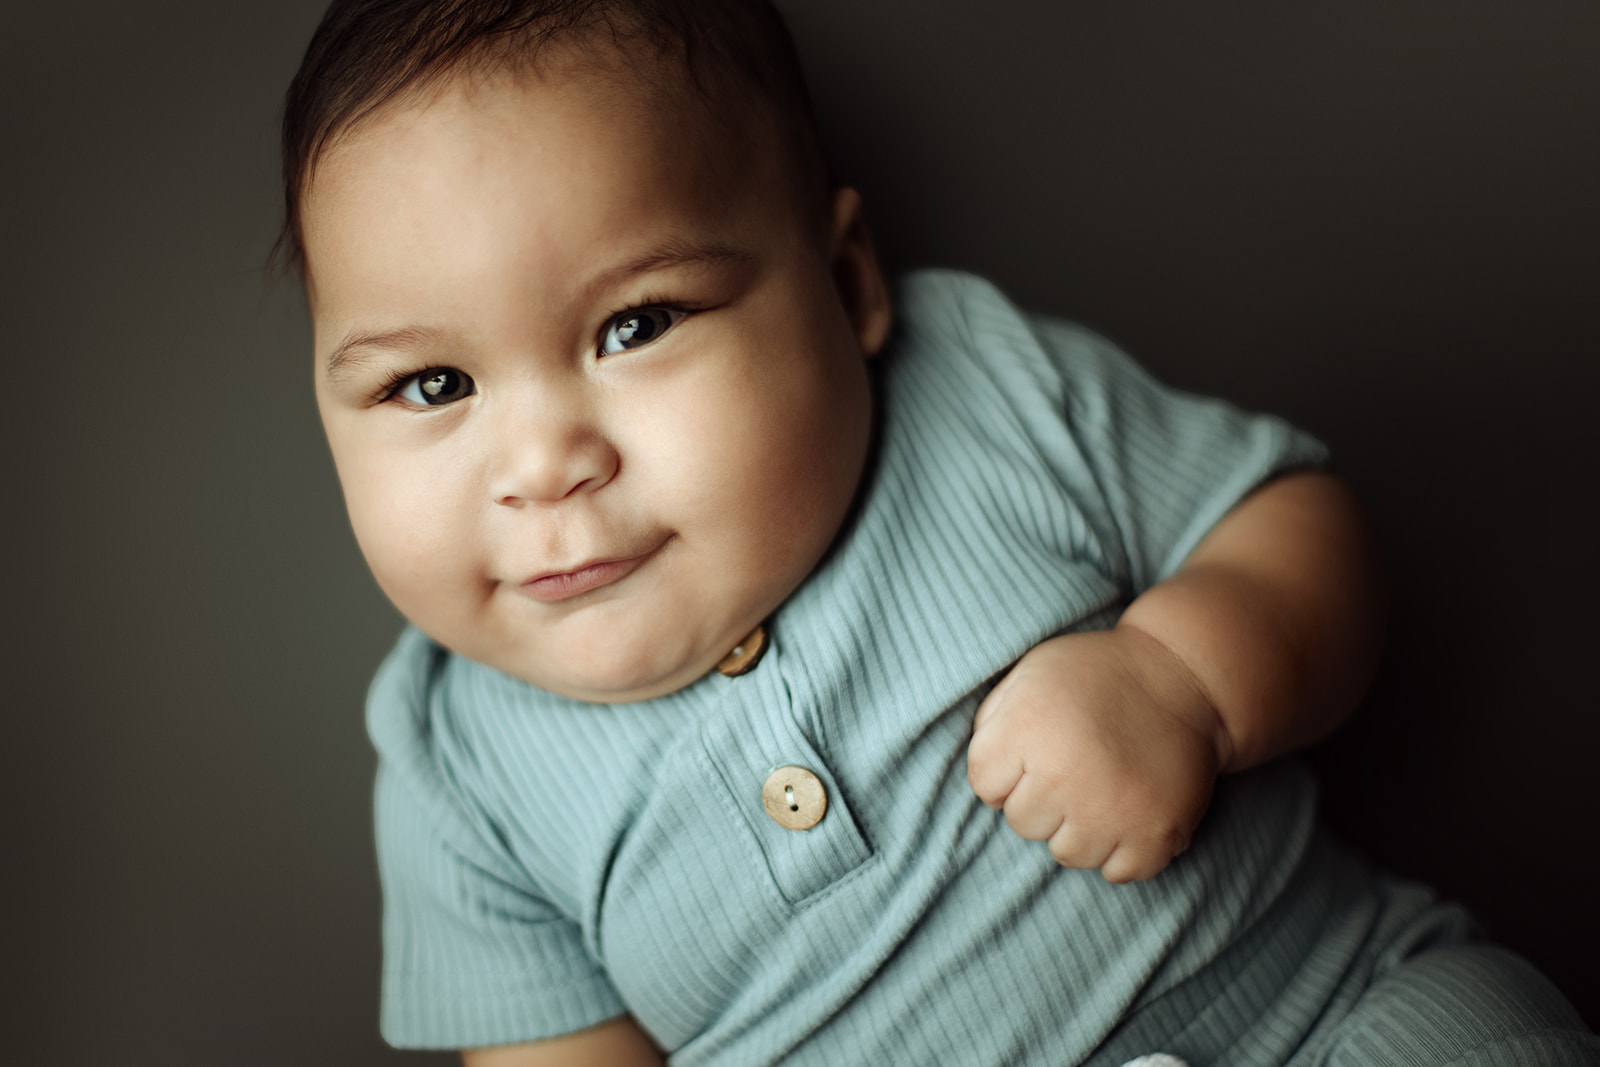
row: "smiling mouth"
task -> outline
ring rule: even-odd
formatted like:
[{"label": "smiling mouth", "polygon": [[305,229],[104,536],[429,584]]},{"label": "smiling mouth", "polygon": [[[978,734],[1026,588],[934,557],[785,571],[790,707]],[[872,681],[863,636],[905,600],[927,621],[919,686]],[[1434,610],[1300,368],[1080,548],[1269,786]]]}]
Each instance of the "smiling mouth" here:
[{"label": "smiling mouth", "polygon": [[615,583],[625,577],[654,555],[658,549],[632,557],[598,561],[568,572],[551,573],[538,576],[522,583],[521,589],[533,599],[551,603],[570,599]]}]

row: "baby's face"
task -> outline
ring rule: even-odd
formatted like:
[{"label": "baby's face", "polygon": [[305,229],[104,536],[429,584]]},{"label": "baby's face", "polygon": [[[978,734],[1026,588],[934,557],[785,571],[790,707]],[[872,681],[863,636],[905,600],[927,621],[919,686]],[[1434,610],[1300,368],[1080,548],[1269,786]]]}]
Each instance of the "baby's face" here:
[{"label": "baby's face", "polygon": [[772,155],[676,108],[656,106],[611,77],[581,76],[583,57],[531,74],[450,83],[440,95],[393,105],[323,156],[304,203],[304,235],[315,336],[317,397],[358,542],[380,585],[408,620],[452,650],[558,693],[604,702],[649,698],[685,686],[708,671],[806,578],[839,530],[861,475],[869,436],[870,398],[864,361],[881,343],[889,312],[881,297],[836,288],[836,276],[878,278],[852,192],[835,198],[833,228],[796,208]]}]

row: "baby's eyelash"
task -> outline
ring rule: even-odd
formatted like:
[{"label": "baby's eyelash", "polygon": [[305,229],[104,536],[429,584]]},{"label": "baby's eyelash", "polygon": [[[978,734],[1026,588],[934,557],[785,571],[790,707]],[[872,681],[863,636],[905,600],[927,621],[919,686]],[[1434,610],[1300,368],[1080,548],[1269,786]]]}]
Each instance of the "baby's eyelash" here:
[{"label": "baby's eyelash", "polygon": [[646,291],[642,299],[632,301],[611,313],[611,317],[646,308],[660,307],[678,309],[678,303],[661,291]]},{"label": "baby's eyelash", "polygon": [[388,374],[380,386],[372,392],[372,402],[379,403],[387,401],[396,395],[406,383],[415,378],[424,371],[398,370]]},{"label": "baby's eyelash", "polygon": [[686,315],[705,309],[703,304],[671,299],[664,296],[647,296],[647,298],[634,302],[611,312],[606,316],[605,323],[608,324],[623,316],[646,310],[657,309],[680,312]]}]

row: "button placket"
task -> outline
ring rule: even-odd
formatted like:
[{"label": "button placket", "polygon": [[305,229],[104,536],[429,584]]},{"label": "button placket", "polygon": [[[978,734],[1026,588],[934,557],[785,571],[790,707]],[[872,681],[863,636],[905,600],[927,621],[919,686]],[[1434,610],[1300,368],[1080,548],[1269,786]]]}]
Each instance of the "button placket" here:
[{"label": "button placket", "polygon": [[701,741],[732,802],[759,845],[779,890],[791,904],[800,904],[852,871],[872,855],[827,765],[797,724],[790,688],[782,672],[781,643],[770,636],[761,664],[745,676],[728,679],[722,704],[703,722]]}]

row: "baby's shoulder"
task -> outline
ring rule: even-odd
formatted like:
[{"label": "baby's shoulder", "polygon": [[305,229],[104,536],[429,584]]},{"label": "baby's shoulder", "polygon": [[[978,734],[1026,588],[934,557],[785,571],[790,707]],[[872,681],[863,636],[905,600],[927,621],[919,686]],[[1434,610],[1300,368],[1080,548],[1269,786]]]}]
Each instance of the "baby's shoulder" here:
[{"label": "baby's shoulder", "polygon": [[1103,424],[1105,410],[1119,406],[1119,398],[1146,392],[1152,384],[1146,372],[1110,340],[1092,330],[1064,318],[1024,310],[991,281],[959,270],[929,268],[912,271],[899,278],[896,293],[897,330],[885,360],[885,380],[890,394],[927,388],[961,397],[961,407],[971,408],[987,395],[1036,432],[1054,436],[1056,424]]}]

